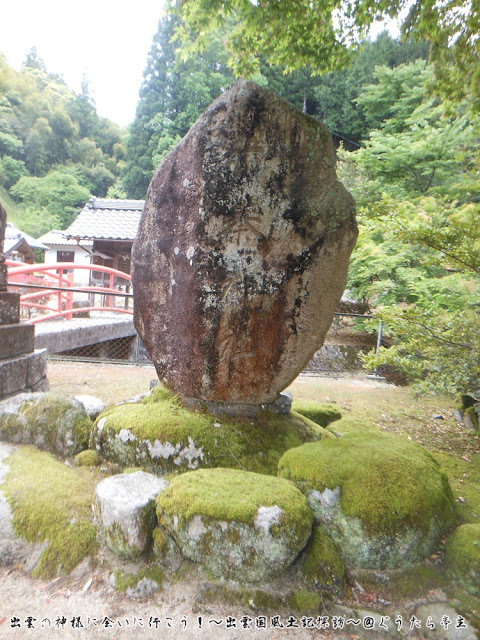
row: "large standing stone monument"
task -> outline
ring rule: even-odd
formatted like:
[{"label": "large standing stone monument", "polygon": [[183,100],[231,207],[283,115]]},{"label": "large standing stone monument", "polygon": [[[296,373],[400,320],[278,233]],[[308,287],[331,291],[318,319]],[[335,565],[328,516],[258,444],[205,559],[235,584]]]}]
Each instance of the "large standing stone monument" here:
[{"label": "large standing stone monument", "polygon": [[6,226],[6,212],[0,202],[0,399],[24,391],[48,391],[48,381],[46,375],[46,350],[34,351],[34,325],[26,323],[20,323],[20,294],[7,291],[7,268],[4,255],[4,237]]},{"label": "large standing stone monument", "polygon": [[250,82],[240,81],[218,98],[197,121],[179,145],[168,154],[152,178],[133,252],[136,327],[164,383],[186,400],[253,405],[269,404],[299,374],[323,341],[346,283],[348,260],[357,236],[353,198],[336,179],[334,151],[328,129],[274,94]]}]

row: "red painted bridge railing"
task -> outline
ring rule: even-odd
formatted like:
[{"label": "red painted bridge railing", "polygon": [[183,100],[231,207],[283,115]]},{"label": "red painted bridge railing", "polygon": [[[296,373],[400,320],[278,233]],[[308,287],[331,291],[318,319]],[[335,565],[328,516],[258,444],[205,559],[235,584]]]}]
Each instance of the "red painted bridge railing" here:
[{"label": "red painted bridge railing", "polygon": [[[29,310],[30,315],[34,311],[37,315],[29,318],[29,322],[33,324],[62,317],[68,320],[72,318],[74,314],[81,313],[105,311],[133,314],[129,302],[133,295],[129,292],[131,285],[131,276],[124,272],[100,265],[82,265],[70,262],[65,262],[49,264],[29,264],[6,260],[8,268],[8,285],[10,290],[15,291],[27,289],[27,293],[21,294],[20,299],[21,311]],[[86,270],[108,274],[108,282],[105,286],[74,285],[74,273],[78,270]],[[89,302],[88,306],[74,307],[74,293],[83,294]],[[115,303],[115,298],[123,298],[125,303],[121,307]],[[95,304],[96,297],[99,293],[101,298],[100,304]]]}]

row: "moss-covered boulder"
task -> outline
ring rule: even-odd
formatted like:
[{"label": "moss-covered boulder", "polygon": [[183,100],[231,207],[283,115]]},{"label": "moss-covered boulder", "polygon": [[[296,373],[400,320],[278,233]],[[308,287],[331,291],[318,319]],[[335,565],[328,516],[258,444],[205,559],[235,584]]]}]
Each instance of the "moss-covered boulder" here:
[{"label": "moss-covered boulder", "polygon": [[78,466],[93,467],[98,466],[101,462],[101,458],[96,450],[87,449],[82,451],[75,456],[75,462]]},{"label": "moss-covered boulder", "polygon": [[480,408],[479,404],[465,409],[463,416],[463,421],[466,427],[473,430],[478,431],[479,429],[479,418],[477,412]]},{"label": "moss-covered boulder", "polygon": [[379,569],[389,569],[409,566],[432,552],[443,534],[453,526],[455,518],[452,493],[446,477],[433,457],[422,447],[405,439],[390,434],[366,432],[335,439],[302,445],[285,453],[279,464],[279,474],[295,483],[306,496],[316,519],[334,543],[347,567]]},{"label": "moss-covered boulder", "polygon": [[110,549],[119,556],[125,558],[137,558],[152,545],[152,534],[156,523],[155,510],[155,500],[157,496],[169,483],[163,479],[142,471],[132,473],[115,475],[104,479],[95,488],[95,511],[100,533],[102,538]]},{"label": "moss-covered boulder", "polygon": [[446,544],[446,552],[445,559],[447,568],[457,583],[467,591],[476,597],[480,597],[480,524],[464,524],[457,528],[449,537]]},{"label": "moss-covered boulder", "polygon": [[304,400],[300,401],[294,401],[292,407],[294,411],[306,417],[322,427],[326,428],[330,424],[341,419],[342,415],[339,410],[331,405],[317,402],[315,401]]},{"label": "moss-covered boulder", "polygon": [[304,547],[311,533],[313,516],[304,496],[293,484],[284,479],[231,469],[204,469],[183,474],[173,478],[170,485],[157,497],[157,515],[159,523],[168,535],[173,537],[184,556],[204,567],[211,576],[242,582],[257,582],[283,571],[289,566]]},{"label": "moss-covered boulder", "polygon": [[297,569],[298,574],[302,580],[310,587],[315,589],[326,595],[342,595],[344,591],[346,574],[345,566],[335,546],[323,529],[319,526],[315,526],[311,537],[307,545],[301,555],[298,562]]},{"label": "moss-covered boulder", "polygon": [[51,392],[20,394],[0,403],[0,439],[17,444],[30,444],[53,453],[65,456],[72,456],[86,448],[93,425],[82,403],[69,396]]},{"label": "moss-covered boulder", "polygon": [[91,519],[91,512],[96,478],[88,469],[68,466],[57,460],[50,454],[40,451],[33,447],[21,447],[8,458],[9,471],[2,487],[9,501],[13,514],[13,523],[16,533],[28,541],[36,543],[44,542],[42,552],[37,562],[32,568],[33,576],[49,578],[62,574],[69,574],[85,557],[95,555],[97,547],[95,527]]},{"label": "moss-covered boulder", "polygon": [[175,396],[163,388],[155,388],[150,395],[138,404],[126,404],[110,408],[98,417],[92,435],[91,446],[99,451],[104,458],[124,466],[139,466],[158,474],[191,470],[204,467],[229,467],[275,475],[279,459],[287,449],[324,437],[333,438],[332,434],[306,418],[296,414],[281,415],[265,411],[254,418],[236,419],[212,415],[183,407]]}]

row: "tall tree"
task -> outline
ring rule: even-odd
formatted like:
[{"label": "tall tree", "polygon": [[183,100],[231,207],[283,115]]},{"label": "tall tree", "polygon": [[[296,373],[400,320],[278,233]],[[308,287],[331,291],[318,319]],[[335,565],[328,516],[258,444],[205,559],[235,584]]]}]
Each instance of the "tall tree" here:
[{"label": "tall tree", "polygon": [[175,15],[167,13],[160,21],[148,58],[135,119],[131,126],[127,146],[127,162],[122,178],[125,189],[130,197],[144,198],[150,180],[157,165],[168,151],[180,140],[203,111],[220,93],[232,83],[233,77],[228,71],[226,65],[227,56],[224,50],[221,37],[218,32],[213,33],[208,47],[199,55],[183,63],[177,56],[178,44],[172,42],[172,37],[179,20]]},{"label": "tall tree", "polygon": [[365,87],[360,99],[368,116],[379,128],[372,131],[365,147],[353,153],[339,152],[339,175],[357,198],[361,231],[357,248],[353,255],[348,286],[353,295],[367,298],[384,322],[396,345],[366,359],[370,368],[389,363],[403,370],[409,380],[430,391],[479,391],[478,337],[480,292],[480,226],[480,191],[477,178],[480,158],[477,144],[480,116],[471,117],[468,102],[447,106],[429,96],[427,88],[433,72],[421,62],[390,69],[380,66],[376,72],[378,83]]},{"label": "tall tree", "polygon": [[258,70],[260,55],[272,64],[278,64],[288,71],[308,66],[316,73],[329,72],[346,64],[352,52],[358,48],[368,28],[374,21],[388,17],[398,17],[405,9],[410,8],[402,27],[404,34],[428,40],[432,43],[432,53],[439,89],[448,97],[453,91],[456,99],[464,97],[469,89],[476,98],[475,107],[480,108],[479,36],[480,18],[477,1],[455,0],[417,0],[412,4],[404,0],[304,0],[289,1],[265,0],[259,4],[247,0],[171,0],[171,6],[182,19],[175,33],[182,44],[183,56],[206,48],[211,33],[233,15],[237,20],[236,27],[229,33],[226,45],[230,53],[230,65],[238,75]]},{"label": "tall tree", "polygon": [[[63,185],[75,202],[75,193],[88,198],[90,193],[100,196],[105,196],[109,188],[116,180],[125,161],[122,156],[123,140],[126,132],[106,119],[98,117],[88,89],[88,83],[84,81],[81,94],[75,95],[60,78],[47,72],[36,51],[31,50],[20,72],[13,70],[8,64],[4,56],[0,54],[0,185],[7,189],[14,198],[20,201],[19,211],[24,213],[16,217],[18,225],[24,220],[31,232],[44,232],[52,224],[59,225],[64,224],[72,213],[72,209],[67,209],[66,217],[57,212],[57,202],[63,199],[59,191]],[[34,210],[29,202],[25,182],[21,183],[17,191],[15,187],[22,177],[41,180],[43,204]],[[62,179],[58,175],[58,166],[61,166]],[[44,198],[50,198],[50,202],[45,205]]]}]

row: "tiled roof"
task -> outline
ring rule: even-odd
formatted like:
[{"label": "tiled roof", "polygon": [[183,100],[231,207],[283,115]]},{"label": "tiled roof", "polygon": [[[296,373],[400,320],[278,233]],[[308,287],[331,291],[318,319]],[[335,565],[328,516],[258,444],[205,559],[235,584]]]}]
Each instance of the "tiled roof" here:
[{"label": "tiled roof", "polygon": [[36,239],[14,227],[12,223],[7,223],[5,231],[5,251],[10,251],[14,247],[21,244],[22,237],[32,249],[47,250],[47,247],[41,241]]},{"label": "tiled roof", "polygon": [[[77,241],[73,238],[67,238],[65,235],[66,231],[56,230],[51,230],[39,238],[42,243],[49,246],[77,246]],[[81,240],[80,243],[83,246],[89,247],[93,246],[93,240]]]},{"label": "tiled roof", "polygon": [[140,200],[117,200],[93,198],[85,206],[73,223],[64,231],[65,237],[74,239],[78,238],[82,240],[89,239],[135,240],[144,202]]}]

